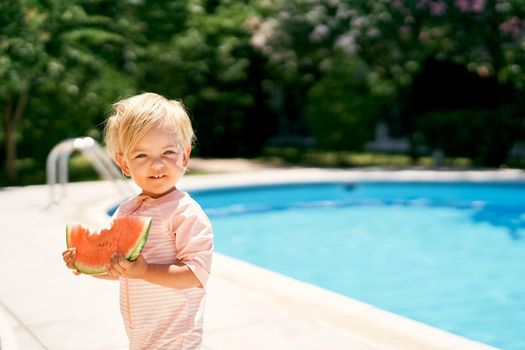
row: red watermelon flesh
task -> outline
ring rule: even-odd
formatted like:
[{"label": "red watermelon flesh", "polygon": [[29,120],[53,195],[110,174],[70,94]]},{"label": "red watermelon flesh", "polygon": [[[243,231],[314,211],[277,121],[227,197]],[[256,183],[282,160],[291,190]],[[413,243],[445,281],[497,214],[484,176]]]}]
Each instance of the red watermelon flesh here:
[{"label": "red watermelon flesh", "polygon": [[127,216],[114,219],[110,229],[104,229],[100,231],[92,231],[88,228],[79,224],[66,225],[66,239],[68,248],[76,248],[76,258],[74,264],[78,271],[88,274],[100,274],[105,273],[105,267],[109,264],[111,256],[115,253],[119,253],[126,257],[129,261],[135,260],[141,252],[146,242],[151,224],[151,218]]}]

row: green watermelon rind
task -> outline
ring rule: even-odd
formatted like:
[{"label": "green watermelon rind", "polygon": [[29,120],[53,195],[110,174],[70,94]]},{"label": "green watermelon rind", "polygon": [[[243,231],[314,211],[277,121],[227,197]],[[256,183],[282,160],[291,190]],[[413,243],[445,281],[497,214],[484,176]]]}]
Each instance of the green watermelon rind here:
[{"label": "green watermelon rind", "polygon": [[150,228],[151,228],[152,220],[151,218],[146,218],[144,219],[148,222],[147,223],[141,235],[141,238],[137,245],[126,255],[125,254],[126,259],[130,261],[134,261],[137,259],[144,247],[148,237]]},{"label": "green watermelon rind", "polygon": [[[127,260],[132,261],[136,260],[140,254],[144,247],[148,237],[152,222],[152,218],[144,218],[145,224],[141,234],[138,242],[125,256]],[[94,268],[90,266],[85,266],[80,263],[75,261],[73,265],[79,271],[85,274],[94,275],[106,274],[105,267],[98,268]],[[66,224],[66,243],[68,248],[71,248],[70,239],[69,225]]]},{"label": "green watermelon rind", "polygon": [[103,268],[97,269],[82,265],[81,263],[75,262],[73,263],[74,267],[80,272],[85,273],[83,274],[96,275],[104,274],[106,273],[105,268]]}]

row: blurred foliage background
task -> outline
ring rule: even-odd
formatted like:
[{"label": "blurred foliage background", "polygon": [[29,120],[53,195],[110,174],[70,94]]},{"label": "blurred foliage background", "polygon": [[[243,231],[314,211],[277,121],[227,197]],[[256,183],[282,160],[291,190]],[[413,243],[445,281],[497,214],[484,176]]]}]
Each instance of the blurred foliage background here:
[{"label": "blurred foliage background", "polygon": [[[327,165],[377,165],[408,158],[407,164],[427,164],[421,160],[435,155],[473,166],[525,166],[525,1],[519,0],[154,0],[0,0],[0,111],[2,118],[0,133],[0,185],[41,183],[45,181],[45,160],[52,147],[65,138],[88,135],[99,140],[108,106],[120,98],[148,90],[184,101],[191,113],[198,138],[194,154],[204,157],[280,157],[289,161]],[[378,124],[386,128],[382,139],[396,140],[374,148]]]}]

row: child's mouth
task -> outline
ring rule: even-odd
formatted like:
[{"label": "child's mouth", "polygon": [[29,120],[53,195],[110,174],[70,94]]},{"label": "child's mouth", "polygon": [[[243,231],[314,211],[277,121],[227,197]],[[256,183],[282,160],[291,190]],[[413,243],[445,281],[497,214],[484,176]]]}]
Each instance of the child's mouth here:
[{"label": "child's mouth", "polygon": [[149,177],[152,179],[158,179],[162,178],[166,176],[165,174],[158,174],[160,175],[155,175]]}]

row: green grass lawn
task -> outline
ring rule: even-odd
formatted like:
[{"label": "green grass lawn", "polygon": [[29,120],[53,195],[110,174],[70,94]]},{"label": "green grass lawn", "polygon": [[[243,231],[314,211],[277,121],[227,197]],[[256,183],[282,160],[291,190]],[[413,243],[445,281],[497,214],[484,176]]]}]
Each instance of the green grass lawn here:
[{"label": "green grass lawn", "polygon": [[[325,151],[309,149],[307,150],[295,148],[265,148],[263,155],[260,159],[268,161],[289,163],[312,166],[329,167],[370,167],[374,166],[397,167],[412,167],[416,166],[425,167],[430,167],[435,166],[431,157],[427,156],[420,157],[415,160],[408,155],[365,152],[333,151]],[[468,168],[473,166],[472,160],[465,158],[445,158],[441,166],[456,168]]]}]

